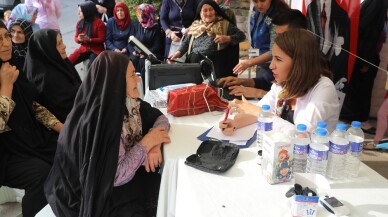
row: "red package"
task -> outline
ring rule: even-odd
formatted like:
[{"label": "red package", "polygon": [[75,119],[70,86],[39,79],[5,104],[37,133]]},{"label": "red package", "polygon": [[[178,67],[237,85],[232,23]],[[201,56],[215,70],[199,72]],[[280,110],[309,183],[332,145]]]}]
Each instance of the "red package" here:
[{"label": "red package", "polygon": [[222,100],[219,96],[216,90],[212,87],[205,84],[198,84],[200,85],[191,86],[177,89],[169,91],[168,96],[168,104],[167,111],[168,113],[178,117],[181,116],[195,115],[210,111],[222,111],[226,109],[228,105],[228,103]]}]

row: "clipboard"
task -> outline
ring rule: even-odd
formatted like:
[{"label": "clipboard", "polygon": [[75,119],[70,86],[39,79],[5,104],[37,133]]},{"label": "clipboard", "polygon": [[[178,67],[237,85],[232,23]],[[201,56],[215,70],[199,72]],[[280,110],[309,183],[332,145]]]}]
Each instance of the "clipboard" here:
[{"label": "clipboard", "polygon": [[[248,148],[255,142],[256,142],[257,135],[256,130],[252,137],[248,140],[247,141],[245,145],[239,145],[237,146],[241,149]],[[211,137],[207,137],[208,132],[213,128],[211,128],[207,130],[196,138],[201,141],[206,141],[212,139]],[[229,142],[230,141],[224,140],[225,142]]]}]

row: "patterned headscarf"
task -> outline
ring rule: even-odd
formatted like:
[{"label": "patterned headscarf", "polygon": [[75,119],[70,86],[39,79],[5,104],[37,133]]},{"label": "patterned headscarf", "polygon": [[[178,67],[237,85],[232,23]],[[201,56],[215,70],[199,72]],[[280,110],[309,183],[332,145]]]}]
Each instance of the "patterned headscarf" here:
[{"label": "patterned headscarf", "polygon": [[33,16],[36,11],[37,13],[37,8],[31,5],[23,4],[18,4],[12,11],[8,21],[8,29],[10,28],[10,24],[15,20],[19,18],[25,20],[29,22],[31,22]]},{"label": "patterned headscarf", "polygon": [[138,19],[140,24],[145,28],[150,28],[154,26],[157,22],[156,13],[156,9],[150,4],[142,3],[144,4],[142,4],[135,6],[136,15]]},{"label": "patterned headscarf", "polygon": [[[128,7],[124,2],[117,2],[114,8],[114,19],[118,26],[121,31],[123,31],[127,28],[131,21],[131,19]],[[117,14],[117,8],[120,7],[124,10],[124,19],[118,19]]]},{"label": "patterned headscarf", "polygon": [[19,18],[11,22],[10,24],[9,31],[11,31],[11,28],[14,26],[20,26],[25,36],[25,40],[24,43],[18,44],[16,44],[12,42],[13,50],[13,55],[17,56],[21,56],[25,57],[27,52],[28,44],[28,42],[33,32],[31,23],[23,19],[19,19]]}]

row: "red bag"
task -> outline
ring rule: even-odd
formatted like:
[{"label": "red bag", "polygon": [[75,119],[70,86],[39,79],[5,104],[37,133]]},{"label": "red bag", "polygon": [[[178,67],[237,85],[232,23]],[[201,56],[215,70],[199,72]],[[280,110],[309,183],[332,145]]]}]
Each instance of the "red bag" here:
[{"label": "red bag", "polygon": [[167,112],[175,116],[180,116],[195,115],[210,111],[220,111],[225,110],[228,105],[228,103],[222,100],[219,96],[216,90],[212,87],[205,84],[198,84],[200,85],[191,86],[177,89],[169,91],[167,100],[168,102]]}]

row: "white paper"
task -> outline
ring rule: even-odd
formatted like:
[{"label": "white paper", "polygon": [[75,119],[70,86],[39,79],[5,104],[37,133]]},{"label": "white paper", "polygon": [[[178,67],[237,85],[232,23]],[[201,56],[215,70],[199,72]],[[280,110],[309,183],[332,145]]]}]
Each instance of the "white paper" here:
[{"label": "white paper", "polygon": [[[208,133],[207,136],[213,138],[221,140],[235,141],[240,144],[242,140],[246,141],[253,137],[254,134],[256,130],[257,124],[255,123],[235,130],[235,131],[232,136],[227,136],[223,134],[221,129],[219,127],[219,123],[217,122]],[[229,115],[229,118],[232,119],[234,118],[234,115]],[[221,118],[220,121],[223,120],[224,117]]]}]

